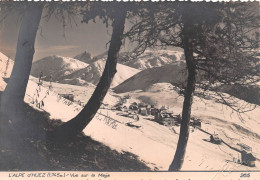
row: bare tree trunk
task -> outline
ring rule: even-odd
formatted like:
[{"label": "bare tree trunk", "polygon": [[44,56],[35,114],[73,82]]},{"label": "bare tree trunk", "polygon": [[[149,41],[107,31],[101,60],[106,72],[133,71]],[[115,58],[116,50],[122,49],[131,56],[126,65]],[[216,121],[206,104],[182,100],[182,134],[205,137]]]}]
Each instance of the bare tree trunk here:
[{"label": "bare tree trunk", "polygon": [[100,80],[93,94],[81,112],[74,118],[69,121],[58,127],[52,132],[49,133],[49,138],[57,142],[64,142],[71,139],[77,134],[81,132],[89,123],[93,118],[100,107],[102,103],[104,98],[106,95],[114,76],[116,73],[116,67],[118,59],[120,48],[122,44],[123,34],[126,15],[126,10],[119,9],[117,14],[113,22],[113,30],[106,63],[105,68],[102,75]]},{"label": "bare tree trunk", "polygon": [[43,3],[30,3],[27,8],[21,24],[18,38],[16,54],[14,66],[8,83],[3,95],[2,100],[1,108],[10,103],[14,101],[19,104],[23,102],[28,81],[31,69],[34,52],[34,48],[35,40],[41,17],[43,8]]},{"label": "bare tree trunk", "polygon": [[191,32],[190,30],[184,29],[184,35],[183,39],[184,47],[184,51],[188,72],[188,77],[187,86],[185,92],[183,107],[182,114],[182,119],[181,123],[179,139],[178,142],[177,147],[173,161],[169,167],[169,171],[179,171],[182,167],[184,161],[189,134],[189,127],[191,112],[191,108],[193,100],[193,96],[195,88],[196,76],[196,64],[194,60],[193,53],[193,47],[191,38],[189,36]]},{"label": "bare tree trunk", "polygon": [[[24,110],[24,104],[23,100],[25,95],[25,92],[29,77],[34,53],[34,48],[35,40],[43,8],[43,4],[38,2],[39,3],[28,3],[25,13],[22,19],[18,38],[16,54],[14,65],[10,79],[1,99],[0,133],[0,146],[2,150],[8,150],[10,154],[2,152],[0,166],[2,170],[41,170],[48,167],[48,165],[45,158],[41,156],[37,150],[26,139],[31,138],[44,139],[45,134],[37,128],[37,123],[32,122]],[[7,169],[12,168],[14,169]]]}]

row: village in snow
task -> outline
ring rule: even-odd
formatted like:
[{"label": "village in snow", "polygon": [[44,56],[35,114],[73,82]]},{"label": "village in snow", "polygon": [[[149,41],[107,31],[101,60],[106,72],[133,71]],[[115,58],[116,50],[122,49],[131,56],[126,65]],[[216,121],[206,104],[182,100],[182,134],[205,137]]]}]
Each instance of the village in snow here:
[{"label": "village in snow", "polygon": [[[129,152],[137,155],[138,159],[152,169],[159,171],[167,170],[173,158],[179,135],[183,98],[178,87],[173,85],[185,80],[185,64],[183,52],[180,48],[176,50],[148,50],[132,63],[118,63],[117,71],[110,88],[99,110],[91,122],[83,131],[85,135],[119,152]],[[240,115],[232,111],[232,109],[210,98],[204,98],[195,95],[192,109],[190,125],[190,137],[182,170],[194,171],[199,170],[208,171],[221,170],[225,171],[234,170],[245,171],[259,170],[260,164],[260,121],[260,107],[258,106],[253,110]],[[76,116],[88,101],[94,90],[101,76],[105,65],[106,53],[92,58],[86,51],[74,57],[49,56],[33,62],[30,78],[28,83],[24,100],[33,108],[39,111],[44,111],[50,113],[50,119],[59,119],[65,122]],[[3,92],[11,73],[14,61],[0,52],[0,65],[1,69],[0,88]],[[242,99],[238,100],[243,103]]]}]

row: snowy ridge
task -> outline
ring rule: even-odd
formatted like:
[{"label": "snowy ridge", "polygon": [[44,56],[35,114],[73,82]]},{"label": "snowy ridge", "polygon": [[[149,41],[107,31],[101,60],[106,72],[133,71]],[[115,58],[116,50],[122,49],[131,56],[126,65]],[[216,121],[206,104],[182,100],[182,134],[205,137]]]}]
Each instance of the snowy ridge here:
[{"label": "snowy ridge", "polygon": [[52,75],[52,81],[58,81],[62,80],[64,76],[68,75],[76,71],[84,68],[88,66],[88,64],[72,58],[59,56],[53,55],[55,56],[49,56],[39,60],[33,63],[31,71],[31,75],[35,77],[39,77],[42,71],[43,73],[43,79],[46,80],[50,80]]},{"label": "snowy ridge", "polygon": [[[49,81],[52,74],[52,81],[67,84],[85,86],[89,83],[96,85],[99,81],[101,77],[105,67],[106,60],[105,56],[99,59],[95,59],[88,64],[75,59],[58,56],[50,56],[37,61],[37,62],[33,63],[31,73],[32,76],[39,77],[42,71],[44,75],[44,80]],[[118,63],[117,68],[117,72],[112,82],[111,87],[115,87],[127,79],[139,72],[141,70],[135,69]]]},{"label": "snowy ridge", "polygon": [[[64,78],[69,79],[76,78],[80,79],[85,80],[88,82],[90,82],[95,85],[99,82],[101,76],[104,70],[106,61],[107,59],[107,54],[106,52],[96,56],[91,60],[91,64],[87,67],[86,68],[74,73],[74,74],[70,76],[67,76]],[[118,63],[117,66],[117,72],[114,77],[110,87],[112,87],[112,88],[118,85],[127,79],[140,72],[140,70]],[[84,52],[81,54],[77,56],[84,54]]]},{"label": "snowy ridge", "polygon": [[146,50],[144,53],[135,59],[124,63],[123,64],[137,69],[144,70],[149,68],[160,67],[165,65],[172,64],[179,61],[183,61],[184,59],[183,51],[171,50]]},{"label": "snowy ridge", "polygon": [[165,82],[166,83],[179,84],[183,84],[186,80],[187,74],[185,68],[185,64],[182,62],[176,62],[176,63],[169,65],[147,69],[142,71],[128,79],[114,88],[115,92],[117,93],[121,93],[138,90],[145,90],[145,89],[153,84],[157,83],[161,83]]}]

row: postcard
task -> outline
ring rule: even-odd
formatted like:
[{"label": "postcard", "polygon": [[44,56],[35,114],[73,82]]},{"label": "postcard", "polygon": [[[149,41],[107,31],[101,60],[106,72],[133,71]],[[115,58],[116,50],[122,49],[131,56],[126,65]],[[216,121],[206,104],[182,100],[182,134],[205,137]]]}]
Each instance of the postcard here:
[{"label": "postcard", "polygon": [[0,179],[113,179],[141,179],[145,180],[166,179],[186,180],[203,179],[260,179],[260,78],[259,23],[260,19],[259,2],[218,1],[214,2],[198,1],[61,1],[9,1],[1,0],[0,5],[0,167]]}]

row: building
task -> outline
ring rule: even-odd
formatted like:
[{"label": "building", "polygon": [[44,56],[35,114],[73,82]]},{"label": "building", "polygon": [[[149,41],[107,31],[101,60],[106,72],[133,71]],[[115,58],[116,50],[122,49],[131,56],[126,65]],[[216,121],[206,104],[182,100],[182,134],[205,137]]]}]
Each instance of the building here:
[{"label": "building", "polygon": [[210,135],[210,142],[214,143],[215,144],[221,144],[222,141],[217,134],[214,134]]},{"label": "building", "polygon": [[162,106],[160,109],[161,112],[165,112],[164,111],[166,112],[167,110],[166,106]]},{"label": "building", "polygon": [[200,127],[201,129],[201,121],[202,120],[198,119],[191,118],[190,125],[194,127]]},{"label": "building", "polygon": [[151,110],[151,115],[155,116],[156,115],[160,112],[159,111],[157,108],[151,108],[150,112]]},{"label": "building", "polygon": [[129,109],[132,110],[138,110],[138,106],[133,104],[129,106]]},{"label": "building", "polygon": [[140,108],[140,114],[144,116],[147,116],[148,114],[147,109],[145,107],[141,107],[143,108]]},{"label": "building", "polygon": [[248,152],[252,152],[252,147],[249,146],[243,143],[238,143],[236,144],[240,146],[242,150],[244,150]]},{"label": "building", "polygon": [[122,111],[127,112],[128,110],[129,109],[125,106],[123,106],[122,109]]},{"label": "building", "polygon": [[163,118],[160,112],[159,112],[155,114],[154,119],[157,123],[158,121],[158,123],[163,125]]},{"label": "building", "polygon": [[133,102],[132,105],[137,105],[135,106],[139,105],[135,102]]},{"label": "building", "polygon": [[146,109],[148,105],[147,105],[142,102],[140,103],[138,103],[138,107],[141,108],[145,107]]},{"label": "building", "polygon": [[109,104],[102,103],[100,107],[100,109],[109,109]]},{"label": "building", "polygon": [[72,94],[59,94],[60,96],[73,102],[74,100],[74,95]]},{"label": "building", "polygon": [[242,164],[244,164],[251,167],[255,167],[255,163],[256,159],[252,154],[253,153],[249,153],[243,150],[241,153],[241,156]]}]

